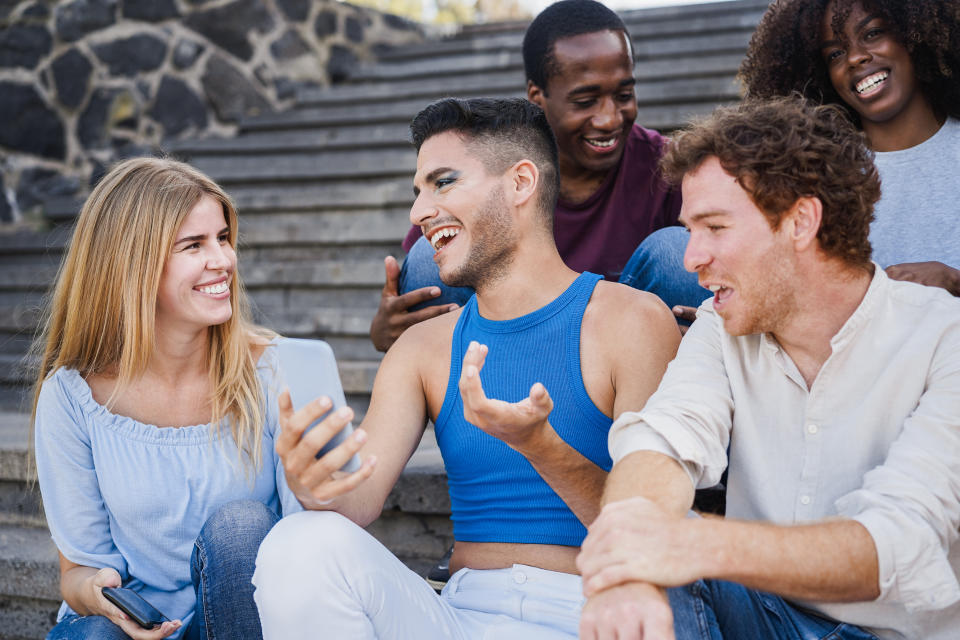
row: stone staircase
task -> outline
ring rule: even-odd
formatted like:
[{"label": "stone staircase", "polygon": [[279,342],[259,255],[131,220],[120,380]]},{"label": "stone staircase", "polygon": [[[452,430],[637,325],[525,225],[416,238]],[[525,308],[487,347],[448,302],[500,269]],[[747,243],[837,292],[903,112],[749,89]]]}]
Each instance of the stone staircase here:
[{"label": "stone staircase", "polygon": [[[444,96],[521,96],[525,87],[520,48],[525,23],[472,26],[449,38],[397,49],[356,71],[348,83],[321,90],[302,91],[293,110],[246,120],[235,138],[181,141],[170,145],[169,152],[194,164],[222,184],[237,202],[241,223],[240,268],[253,301],[257,320],[287,336],[324,338],[334,348],[348,401],[362,417],[380,358],[366,336],[383,281],[383,256],[403,256],[399,243],[407,229],[415,155],[408,141],[407,124],[426,103]],[[38,319],[42,296],[53,279],[79,203],[53,199],[45,207],[48,231],[0,235],[0,522],[0,639],[44,637],[59,601],[56,553],[45,527],[38,494],[27,479],[27,378],[22,362]],[[668,131],[739,97],[735,74],[751,33],[767,4],[766,0],[737,1],[623,13],[634,39],[640,124]],[[372,531],[413,568],[425,571],[451,541],[445,478],[430,430]]]}]

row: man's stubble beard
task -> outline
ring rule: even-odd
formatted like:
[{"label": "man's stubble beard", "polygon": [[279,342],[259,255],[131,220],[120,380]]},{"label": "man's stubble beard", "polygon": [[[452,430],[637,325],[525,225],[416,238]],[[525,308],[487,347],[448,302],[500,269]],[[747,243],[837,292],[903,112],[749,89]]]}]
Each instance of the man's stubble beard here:
[{"label": "man's stubble beard", "polygon": [[512,263],[517,244],[513,231],[513,221],[507,208],[502,187],[497,186],[477,209],[471,231],[472,241],[469,253],[463,263],[452,272],[440,278],[446,286],[471,287],[478,293],[504,277]]}]

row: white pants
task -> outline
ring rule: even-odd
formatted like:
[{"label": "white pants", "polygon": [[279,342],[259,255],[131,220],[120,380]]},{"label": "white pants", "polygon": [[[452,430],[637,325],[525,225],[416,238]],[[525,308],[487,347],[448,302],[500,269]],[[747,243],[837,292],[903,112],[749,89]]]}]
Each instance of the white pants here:
[{"label": "white pants", "polygon": [[371,535],[344,517],[332,512],[303,512],[282,519],[268,535],[259,550],[253,582],[265,640],[329,639],[436,640],[566,640],[577,637],[580,612],[584,602],[580,577],[521,565],[499,570],[460,570],[452,577],[439,597],[422,578],[407,568]]}]

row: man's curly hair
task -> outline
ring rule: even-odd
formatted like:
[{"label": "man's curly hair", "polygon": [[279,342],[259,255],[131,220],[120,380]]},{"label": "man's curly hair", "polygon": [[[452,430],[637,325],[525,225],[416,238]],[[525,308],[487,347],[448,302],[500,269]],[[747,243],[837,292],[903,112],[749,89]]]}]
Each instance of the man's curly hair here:
[{"label": "man's curly hair", "polygon": [[767,100],[748,99],[735,106],[717,109],[712,115],[676,133],[659,166],[668,183],[680,184],[684,175],[697,170],[705,160],[716,156],[725,171],[733,176],[767,218],[773,230],[778,229],[783,216],[800,197],[817,197],[822,204],[822,220],[817,235],[822,250],[852,266],[867,266],[872,255],[868,235],[874,207],[880,196],[880,180],[863,134],[855,129],[842,109],[834,105],[815,105],[798,94]]},{"label": "man's curly hair", "polygon": [[818,102],[839,105],[846,109],[856,124],[860,122],[858,114],[843,102],[831,84],[820,46],[821,29],[826,11],[831,2],[838,3],[831,24],[838,37],[852,7],[858,3],[866,9],[883,17],[896,37],[905,47],[910,55],[921,90],[939,116],[960,117],[960,0],[776,0],[765,13],[752,37],[747,54],[740,67],[740,77],[748,97],[784,96],[795,90]]}]

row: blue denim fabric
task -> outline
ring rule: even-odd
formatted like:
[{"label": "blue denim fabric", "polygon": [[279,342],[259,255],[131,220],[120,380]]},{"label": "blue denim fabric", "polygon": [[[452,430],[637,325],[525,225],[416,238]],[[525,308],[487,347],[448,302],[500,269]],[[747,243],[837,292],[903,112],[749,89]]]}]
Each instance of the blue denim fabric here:
[{"label": "blue denim fabric", "polygon": [[698,307],[704,300],[712,295],[709,290],[699,286],[697,274],[686,271],[683,264],[683,259],[689,235],[685,228],[676,226],[661,229],[648,236],[635,251],[621,273],[620,282],[634,288],[654,293],[661,298],[669,308],[679,305]]},{"label": "blue denim fabric", "polygon": [[673,611],[676,640],[878,640],[876,636],[857,627],[818,616],[794,607],[778,596],[752,590],[734,583],[714,580],[702,580],[683,587],[669,589],[668,594]]},{"label": "blue denim fabric", "polygon": [[[255,640],[262,637],[258,613],[253,598],[252,577],[259,545],[279,518],[268,507],[255,500],[242,500],[228,503],[217,510],[205,523],[195,543],[191,559],[191,576],[197,596],[197,602],[192,622],[182,637],[188,640],[217,639]],[[47,640],[80,640],[93,638],[109,640],[127,640],[129,636],[105,617],[69,615],[60,621],[47,636]]]},{"label": "blue denim fabric", "polygon": [[440,296],[411,307],[411,312],[420,309],[430,306],[455,303],[462,307],[473,294],[473,289],[468,287],[451,287],[446,285],[441,281],[438,268],[433,259],[434,250],[426,239],[421,236],[411,248],[401,268],[399,279],[399,293],[403,294],[423,287],[436,286],[442,290]]}]

